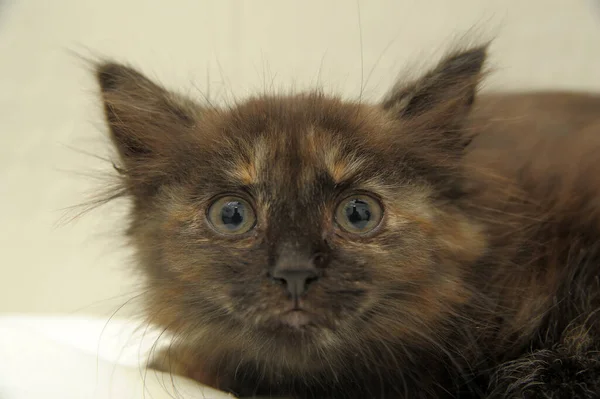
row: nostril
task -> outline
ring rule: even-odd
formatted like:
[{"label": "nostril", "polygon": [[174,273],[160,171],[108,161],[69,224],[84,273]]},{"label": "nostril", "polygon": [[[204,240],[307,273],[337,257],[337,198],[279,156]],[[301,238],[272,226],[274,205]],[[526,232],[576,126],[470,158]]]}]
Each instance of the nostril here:
[{"label": "nostril", "polygon": [[315,282],[320,278],[315,274],[316,275],[308,276],[305,281],[305,285],[308,287],[311,284]]},{"label": "nostril", "polygon": [[267,276],[272,282],[283,285],[284,287],[287,285],[287,281],[284,277],[276,276],[275,276],[269,272],[268,274],[267,272]]},{"label": "nostril", "polygon": [[273,280],[277,283],[283,285],[285,288],[287,285],[287,280],[283,278],[274,278]]}]

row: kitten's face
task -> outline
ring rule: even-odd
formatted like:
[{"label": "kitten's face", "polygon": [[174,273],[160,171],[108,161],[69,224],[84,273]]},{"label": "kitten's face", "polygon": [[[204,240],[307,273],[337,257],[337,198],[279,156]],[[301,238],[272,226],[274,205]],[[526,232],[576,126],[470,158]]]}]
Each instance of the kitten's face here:
[{"label": "kitten's face", "polygon": [[[433,202],[433,189],[423,181],[411,180],[412,171],[402,161],[403,154],[382,143],[395,127],[393,122],[371,109],[338,104],[321,97],[256,101],[235,111],[236,116],[219,114],[215,127],[215,141],[196,148],[197,158],[186,161],[180,180],[164,187],[152,212],[157,220],[156,245],[162,245],[163,268],[186,301],[210,303],[216,312],[226,314],[245,330],[281,337],[316,334],[350,328],[370,311],[384,312],[408,325],[408,320],[426,318],[435,304],[415,303],[415,298],[445,296],[455,291],[458,278],[454,265],[439,265],[431,248],[438,247],[437,236],[443,228]],[[181,307],[189,307],[192,314],[199,309],[182,302]],[[257,130],[250,131],[244,128],[253,123]],[[285,276],[303,273],[308,276]]]},{"label": "kitten's face", "polygon": [[115,141],[123,159],[124,184],[135,200],[131,235],[149,279],[151,316],[155,321],[192,341],[212,343],[204,352],[218,352],[226,347],[257,358],[284,359],[301,363],[322,351],[351,352],[364,342],[382,339],[420,341],[423,330],[442,320],[455,306],[469,300],[462,265],[478,256],[484,245],[479,230],[462,215],[449,199],[458,165],[457,141],[446,138],[439,123],[454,129],[455,118],[470,104],[472,92],[463,93],[466,81],[476,83],[468,70],[460,85],[449,86],[461,96],[443,98],[424,123],[420,85],[378,107],[347,103],[316,94],[285,97],[262,97],[230,110],[204,109],[170,94],[125,67],[106,65],[99,73],[107,105],[107,115]]}]

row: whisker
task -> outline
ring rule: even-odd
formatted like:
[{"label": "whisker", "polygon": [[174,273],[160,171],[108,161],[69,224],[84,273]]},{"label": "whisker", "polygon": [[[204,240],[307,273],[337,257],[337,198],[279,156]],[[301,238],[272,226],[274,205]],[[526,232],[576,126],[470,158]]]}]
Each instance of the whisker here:
[{"label": "whisker", "polygon": [[360,0],[356,0],[359,32],[360,55],[361,71],[361,80],[359,100],[359,104],[362,104],[364,87],[364,60],[363,37],[362,25],[360,5]]},{"label": "whisker", "polygon": [[96,372],[98,376],[99,370],[99,356],[103,334],[104,334],[108,325],[113,319],[119,311],[120,311],[132,301],[138,298],[146,292],[144,292],[135,296],[134,296],[126,301],[122,304],[113,312],[105,323],[101,331],[98,339],[98,343],[96,349],[97,356],[96,357]]}]

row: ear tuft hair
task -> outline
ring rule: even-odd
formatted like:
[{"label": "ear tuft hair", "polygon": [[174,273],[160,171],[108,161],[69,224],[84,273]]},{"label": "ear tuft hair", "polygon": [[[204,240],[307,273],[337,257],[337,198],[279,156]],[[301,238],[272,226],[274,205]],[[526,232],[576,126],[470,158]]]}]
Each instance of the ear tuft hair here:
[{"label": "ear tuft hair", "polygon": [[97,65],[96,73],[97,79],[102,91],[105,92],[119,89],[120,83],[136,75],[136,71],[128,67],[112,62]]}]

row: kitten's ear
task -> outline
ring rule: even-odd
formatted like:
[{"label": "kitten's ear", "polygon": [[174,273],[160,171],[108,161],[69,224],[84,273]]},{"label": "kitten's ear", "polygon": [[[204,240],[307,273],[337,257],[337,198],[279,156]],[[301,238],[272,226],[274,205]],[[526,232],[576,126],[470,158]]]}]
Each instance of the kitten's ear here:
[{"label": "kitten's ear", "polygon": [[439,64],[418,80],[395,87],[383,103],[383,107],[393,113],[398,118],[415,122],[421,127],[429,129],[453,130],[458,128],[471,109],[482,75],[488,44],[466,50],[451,53],[442,59]]},{"label": "kitten's ear", "polygon": [[141,163],[168,157],[169,153],[173,151],[178,138],[185,130],[194,125],[199,112],[199,107],[183,97],[173,94],[130,67],[115,63],[109,62],[96,65],[96,77],[100,87],[104,104],[105,117],[109,126],[111,137],[117,149],[126,168],[134,168]]}]

